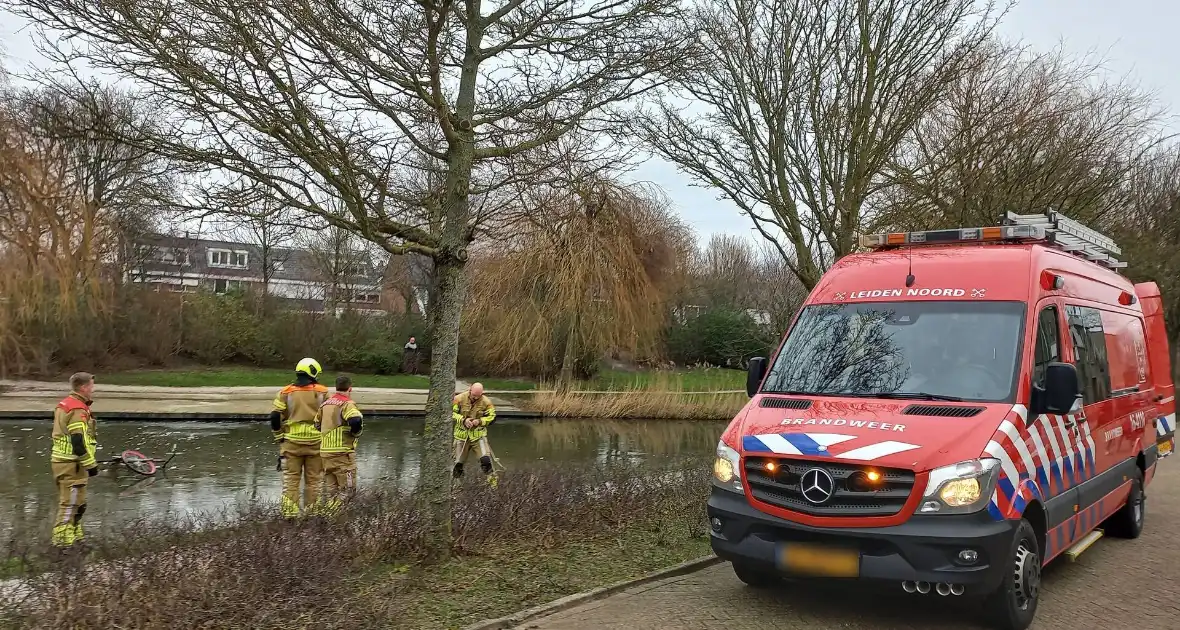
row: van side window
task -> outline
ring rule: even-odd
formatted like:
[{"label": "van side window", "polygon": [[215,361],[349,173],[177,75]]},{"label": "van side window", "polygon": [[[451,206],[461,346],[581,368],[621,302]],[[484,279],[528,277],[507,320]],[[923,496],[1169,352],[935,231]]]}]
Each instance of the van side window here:
[{"label": "van side window", "polygon": [[1087,405],[1109,399],[1111,395],[1111,382],[1108,363],[1106,341],[1100,312],[1096,309],[1071,305],[1066,307],[1066,311],[1071,341],[1075,350],[1076,365],[1083,396],[1083,404]]},{"label": "van side window", "polygon": [[1052,362],[1059,362],[1061,358],[1059,339],[1059,327],[1056,307],[1050,306],[1041,310],[1038,318],[1034,356],[1033,377],[1034,384],[1043,387],[1045,372],[1048,364]]}]

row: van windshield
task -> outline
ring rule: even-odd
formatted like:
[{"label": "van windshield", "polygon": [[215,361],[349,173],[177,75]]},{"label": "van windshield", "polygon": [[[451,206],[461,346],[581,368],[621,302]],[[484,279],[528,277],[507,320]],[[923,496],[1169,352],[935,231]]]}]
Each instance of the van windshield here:
[{"label": "van windshield", "polygon": [[812,305],[804,308],[765,380],[763,392],[817,395],[983,401],[990,402],[1010,401],[1014,395],[1025,305],[1018,302],[917,301]]}]

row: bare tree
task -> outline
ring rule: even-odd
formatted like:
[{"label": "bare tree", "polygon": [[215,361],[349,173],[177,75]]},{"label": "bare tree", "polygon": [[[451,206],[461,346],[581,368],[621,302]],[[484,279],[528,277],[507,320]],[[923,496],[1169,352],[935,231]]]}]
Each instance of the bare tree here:
[{"label": "bare tree", "polygon": [[[432,258],[437,279],[437,305],[431,304],[433,330],[431,382],[420,483],[425,518],[436,527],[430,539],[436,553],[446,553],[449,544],[451,404],[455,379],[460,314],[465,297],[464,265],[478,226],[471,199],[530,174],[510,167],[513,158],[547,145],[575,128],[606,132],[618,122],[623,102],[656,86],[652,78],[673,70],[693,41],[685,35],[679,0],[506,0],[489,7],[476,0],[375,0],[308,2],[292,0],[148,0],[132,3],[92,2],[88,0],[2,0],[1,5],[39,25],[84,42],[76,48],[54,47],[63,61],[82,56],[94,67],[142,82],[154,107],[177,113],[174,125],[151,140],[156,151],[219,169],[224,176],[267,186],[293,210],[313,215],[380,245],[391,254],[415,252]],[[403,185],[408,173],[425,166],[444,176],[440,187],[426,191]],[[346,213],[330,213],[318,201],[325,194],[340,200]]]},{"label": "bare tree", "polygon": [[813,287],[828,263],[853,250],[868,198],[897,147],[989,33],[994,24],[992,4],[966,0],[814,0],[800,3],[774,0],[726,0],[698,5],[693,19],[707,57],[677,83],[676,96],[687,96],[702,114],[685,114],[671,99],[640,125],[654,152],[677,165],[702,185],[716,188],[752,220],[755,227],[776,249],[807,288]]},{"label": "bare tree", "polygon": [[60,183],[64,191],[82,201],[85,211],[93,215],[93,222],[109,232],[110,249],[103,253],[112,281],[119,282],[153,253],[144,249],[144,237],[159,223],[156,219],[170,209],[170,199],[175,181],[168,162],[149,150],[136,146],[133,139],[150,133],[155,117],[144,108],[135,93],[72,78],[44,88],[27,88],[14,93],[13,111],[19,125],[28,132],[26,147],[43,162],[60,169]]},{"label": "bare tree", "polygon": [[756,258],[757,272],[756,288],[751,297],[750,307],[766,314],[769,319],[768,328],[772,336],[782,336],[787,330],[791,321],[808,295],[808,291],[771,244],[764,242],[758,249]]},{"label": "bare tree", "polygon": [[882,210],[876,217],[877,229],[927,229],[996,224],[1006,212],[1039,213],[1055,209],[1087,224],[1124,209],[1126,201],[1126,186],[1146,150],[1155,145],[1161,111],[1151,96],[1125,81],[1101,81],[1101,59],[1067,57],[1059,51],[1035,55],[1022,46],[995,43],[975,51],[969,69],[952,82],[908,137],[890,170],[890,184],[874,202]]},{"label": "bare tree", "polygon": [[712,235],[706,246],[698,253],[695,270],[698,298],[705,306],[738,309],[751,307],[752,294],[757,292],[756,284],[758,271],[754,247],[751,241],[727,234]]},{"label": "bare tree", "polygon": [[254,186],[246,189],[226,188],[219,190],[204,202],[205,209],[199,214],[203,217],[218,217],[229,223],[230,230],[237,240],[247,242],[257,247],[261,289],[255,306],[262,311],[269,307],[273,277],[291,261],[295,240],[301,224],[297,217],[264,187]]},{"label": "bare tree", "polygon": [[1124,206],[1117,212],[1111,212],[1097,223],[1098,227],[1111,235],[1120,245],[1128,262],[1127,273],[1137,281],[1150,280],[1158,283],[1164,300],[1165,314],[1173,356],[1173,368],[1180,379],[1180,250],[1176,246],[1180,241],[1180,145],[1173,142],[1153,149],[1137,162],[1125,183]]},{"label": "bare tree", "polygon": [[322,229],[309,232],[303,239],[303,248],[309,256],[313,273],[323,286],[324,311],[333,313],[340,309],[351,310],[366,277],[373,277],[369,253],[362,245],[363,241],[350,231],[333,225],[327,225]]}]

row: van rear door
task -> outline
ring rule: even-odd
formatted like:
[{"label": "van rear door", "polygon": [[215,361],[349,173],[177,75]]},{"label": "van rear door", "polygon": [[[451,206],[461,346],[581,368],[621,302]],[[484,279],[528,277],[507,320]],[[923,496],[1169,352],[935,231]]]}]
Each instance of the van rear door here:
[{"label": "van rear door", "polygon": [[1141,303],[1144,316],[1147,336],[1147,346],[1146,351],[1150,365],[1154,391],[1152,399],[1157,408],[1156,430],[1160,456],[1167,456],[1173,451],[1176,420],[1175,390],[1172,374],[1171,357],[1163,314],[1163,303],[1158,285],[1153,282],[1135,284],[1135,292]]}]

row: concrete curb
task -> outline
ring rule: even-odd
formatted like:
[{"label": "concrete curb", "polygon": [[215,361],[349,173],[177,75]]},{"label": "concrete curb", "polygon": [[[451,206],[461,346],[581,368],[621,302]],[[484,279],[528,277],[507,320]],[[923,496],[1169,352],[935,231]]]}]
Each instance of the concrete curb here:
[{"label": "concrete curb", "polygon": [[[174,422],[179,421],[214,422],[262,422],[268,420],[269,413],[186,412],[126,412],[111,411],[94,413],[99,422]],[[364,414],[367,419],[384,419],[405,420],[425,418],[426,412],[422,408],[404,407],[402,408],[364,408]],[[54,412],[42,409],[35,411],[0,411],[0,420],[51,420]],[[514,409],[497,411],[497,420],[542,420],[542,413]]]},{"label": "concrete curb", "polygon": [[624,581],[589,591],[568,596],[504,617],[481,621],[465,627],[461,630],[508,630],[524,623],[587,603],[599,600],[640,585],[695,572],[722,562],[716,555],[709,555],[634,579]]}]

